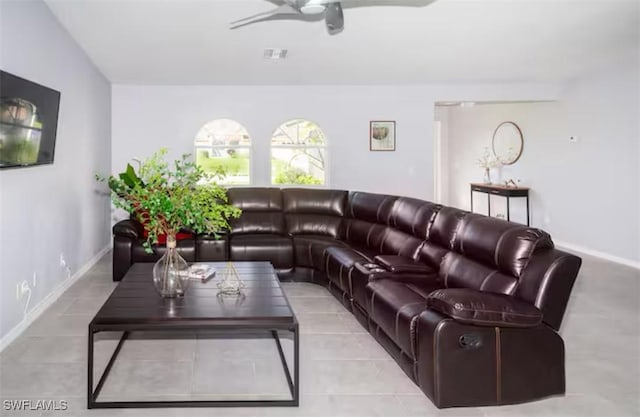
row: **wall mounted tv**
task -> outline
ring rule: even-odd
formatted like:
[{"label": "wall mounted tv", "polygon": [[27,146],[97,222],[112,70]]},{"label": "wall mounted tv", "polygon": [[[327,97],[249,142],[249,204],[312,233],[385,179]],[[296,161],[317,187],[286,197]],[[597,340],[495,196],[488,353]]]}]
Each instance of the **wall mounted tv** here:
[{"label": "wall mounted tv", "polygon": [[22,167],[53,163],[55,147],[60,97],[60,92],[54,90],[0,70],[0,169]]}]

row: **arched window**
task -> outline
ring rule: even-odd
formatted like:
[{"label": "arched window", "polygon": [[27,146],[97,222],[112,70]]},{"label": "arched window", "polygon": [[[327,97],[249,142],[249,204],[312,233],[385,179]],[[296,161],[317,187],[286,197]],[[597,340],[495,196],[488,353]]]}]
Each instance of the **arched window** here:
[{"label": "arched window", "polygon": [[272,184],[277,185],[327,185],[326,175],[327,171],[327,156],[326,139],[324,134],[317,124],[303,119],[294,119],[283,124],[272,134],[271,145],[271,162]]},{"label": "arched window", "polygon": [[221,168],[227,175],[222,183],[228,185],[246,185],[251,184],[251,140],[247,130],[238,122],[228,119],[219,119],[207,123],[199,130],[195,138],[196,163],[207,172],[214,173]]}]

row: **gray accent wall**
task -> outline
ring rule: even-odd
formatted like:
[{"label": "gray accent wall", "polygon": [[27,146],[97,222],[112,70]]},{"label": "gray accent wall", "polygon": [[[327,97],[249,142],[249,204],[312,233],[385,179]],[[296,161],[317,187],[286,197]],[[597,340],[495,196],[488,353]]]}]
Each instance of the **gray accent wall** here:
[{"label": "gray accent wall", "polygon": [[[33,311],[34,307],[50,298],[110,243],[109,219],[110,205],[107,197],[99,194],[94,177],[95,172],[108,173],[110,169],[111,139],[110,125],[111,99],[110,83],[92,63],[83,51],[60,24],[41,0],[31,1],[0,1],[0,69],[62,92],[54,165],[0,171],[0,337],[5,338],[11,330],[22,324],[26,314]],[[32,295],[17,299],[16,287],[26,281]],[[61,267],[61,256],[65,265]]]}]

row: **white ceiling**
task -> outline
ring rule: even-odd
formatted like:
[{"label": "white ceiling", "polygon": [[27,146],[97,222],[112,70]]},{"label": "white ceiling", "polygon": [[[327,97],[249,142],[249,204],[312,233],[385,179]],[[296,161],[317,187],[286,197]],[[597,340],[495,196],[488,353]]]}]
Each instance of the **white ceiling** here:
[{"label": "white ceiling", "polygon": [[[366,7],[345,9],[345,31],[338,35],[328,36],[323,22],[281,21],[265,22],[230,31],[229,22],[273,8],[273,4],[264,0],[45,0],[52,11],[112,83],[139,84],[399,84],[443,82],[500,81],[554,81],[567,79],[595,69],[633,50],[640,50],[640,0],[439,0],[425,7]],[[264,48],[288,48],[289,54],[285,61],[267,61],[262,58]]]}]

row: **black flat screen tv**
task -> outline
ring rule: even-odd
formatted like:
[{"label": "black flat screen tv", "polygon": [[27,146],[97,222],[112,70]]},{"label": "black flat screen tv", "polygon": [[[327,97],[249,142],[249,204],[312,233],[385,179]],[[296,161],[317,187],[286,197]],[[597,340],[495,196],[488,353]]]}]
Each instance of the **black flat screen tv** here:
[{"label": "black flat screen tv", "polygon": [[0,169],[33,166],[53,163],[55,147],[60,99],[60,92],[0,70]]}]

